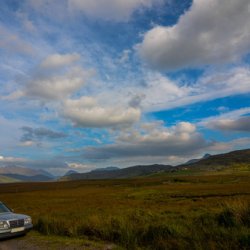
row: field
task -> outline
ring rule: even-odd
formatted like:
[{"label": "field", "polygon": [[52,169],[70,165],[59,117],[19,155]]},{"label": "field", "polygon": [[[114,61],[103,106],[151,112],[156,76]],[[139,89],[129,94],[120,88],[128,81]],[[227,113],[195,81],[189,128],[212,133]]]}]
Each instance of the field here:
[{"label": "field", "polygon": [[74,239],[82,239],[115,243],[121,249],[226,249],[250,249],[250,172],[244,168],[243,171],[220,172],[211,172],[210,174],[198,173],[194,175],[182,173],[170,175],[162,175],[145,178],[118,180],[86,181],[57,182],[49,183],[23,183],[1,184],[0,189],[0,200],[5,202],[18,213],[26,213],[33,217],[35,230],[48,237],[61,236]]}]

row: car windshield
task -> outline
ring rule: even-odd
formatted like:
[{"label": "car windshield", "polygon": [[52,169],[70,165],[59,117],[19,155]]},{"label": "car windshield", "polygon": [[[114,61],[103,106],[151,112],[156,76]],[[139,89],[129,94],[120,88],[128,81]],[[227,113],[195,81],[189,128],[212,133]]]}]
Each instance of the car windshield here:
[{"label": "car windshield", "polygon": [[11,211],[2,203],[0,203],[0,213],[4,213],[9,212]]}]

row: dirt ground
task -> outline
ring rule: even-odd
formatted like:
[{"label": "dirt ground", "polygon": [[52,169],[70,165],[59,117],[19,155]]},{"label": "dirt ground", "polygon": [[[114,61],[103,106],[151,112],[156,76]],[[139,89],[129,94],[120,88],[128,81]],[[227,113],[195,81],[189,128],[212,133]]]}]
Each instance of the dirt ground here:
[{"label": "dirt ground", "polygon": [[37,234],[29,234],[29,235],[3,240],[0,241],[0,250],[113,250],[117,249],[114,245],[110,244],[101,244],[99,243],[97,244],[89,242],[80,242],[75,243],[72,239],[72,242],[66,242],[62,239],[56,239],[48,237],[40,236],[35,235]]},{"label": "dirt ground", "polygon": [[16,238],[4,240],[1,240],[0,243],[0,250],[12,250],[27,249],[38,250],[43,249],[38,246],[33,245],[35,244],[30,243],[23,237],[18,237]]}]

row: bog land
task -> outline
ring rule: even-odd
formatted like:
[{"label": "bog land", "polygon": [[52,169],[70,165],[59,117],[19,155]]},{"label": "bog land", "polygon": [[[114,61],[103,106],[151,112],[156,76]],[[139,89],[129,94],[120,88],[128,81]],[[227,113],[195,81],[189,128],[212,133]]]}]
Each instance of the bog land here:
[{"label": "bog land", "polygon": [[248,164],[239,164],[220,171],[193,172],[193,174],[184,170],[174,173],[162,173],[147,177],[132,179],[94,180],[83,180],[43,183],[21,183],[1,184],[0,189],[0,196],[2,201],[6,203],[17,212],[31,215],[34,223],[34,232],[44,238],[49,237],[71,241],[84,240],[94,242],[105,242],[113,249],[227,249],[250,249],[250,173]]}]

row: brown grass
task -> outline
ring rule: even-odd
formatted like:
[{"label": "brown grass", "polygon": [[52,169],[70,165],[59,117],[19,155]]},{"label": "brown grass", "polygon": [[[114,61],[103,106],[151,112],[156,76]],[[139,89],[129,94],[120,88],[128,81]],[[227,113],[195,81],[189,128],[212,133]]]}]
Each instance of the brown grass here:
[{"label": "brown grass", "polygon": [[70,237],[86,237],[90,239],[99,239],[116,243],[127,249],[250,249],[250,173],[246,172],[242,174],[234,174],[203,176],[166,176],[162,177],[121,180],[91,181],[60,182],[48,183],[26,183],[4,184],[0,186],[0,200],[4,201],[17,212],[29,214],[33,217],[35,229],[45,235],[58,235]]}]

